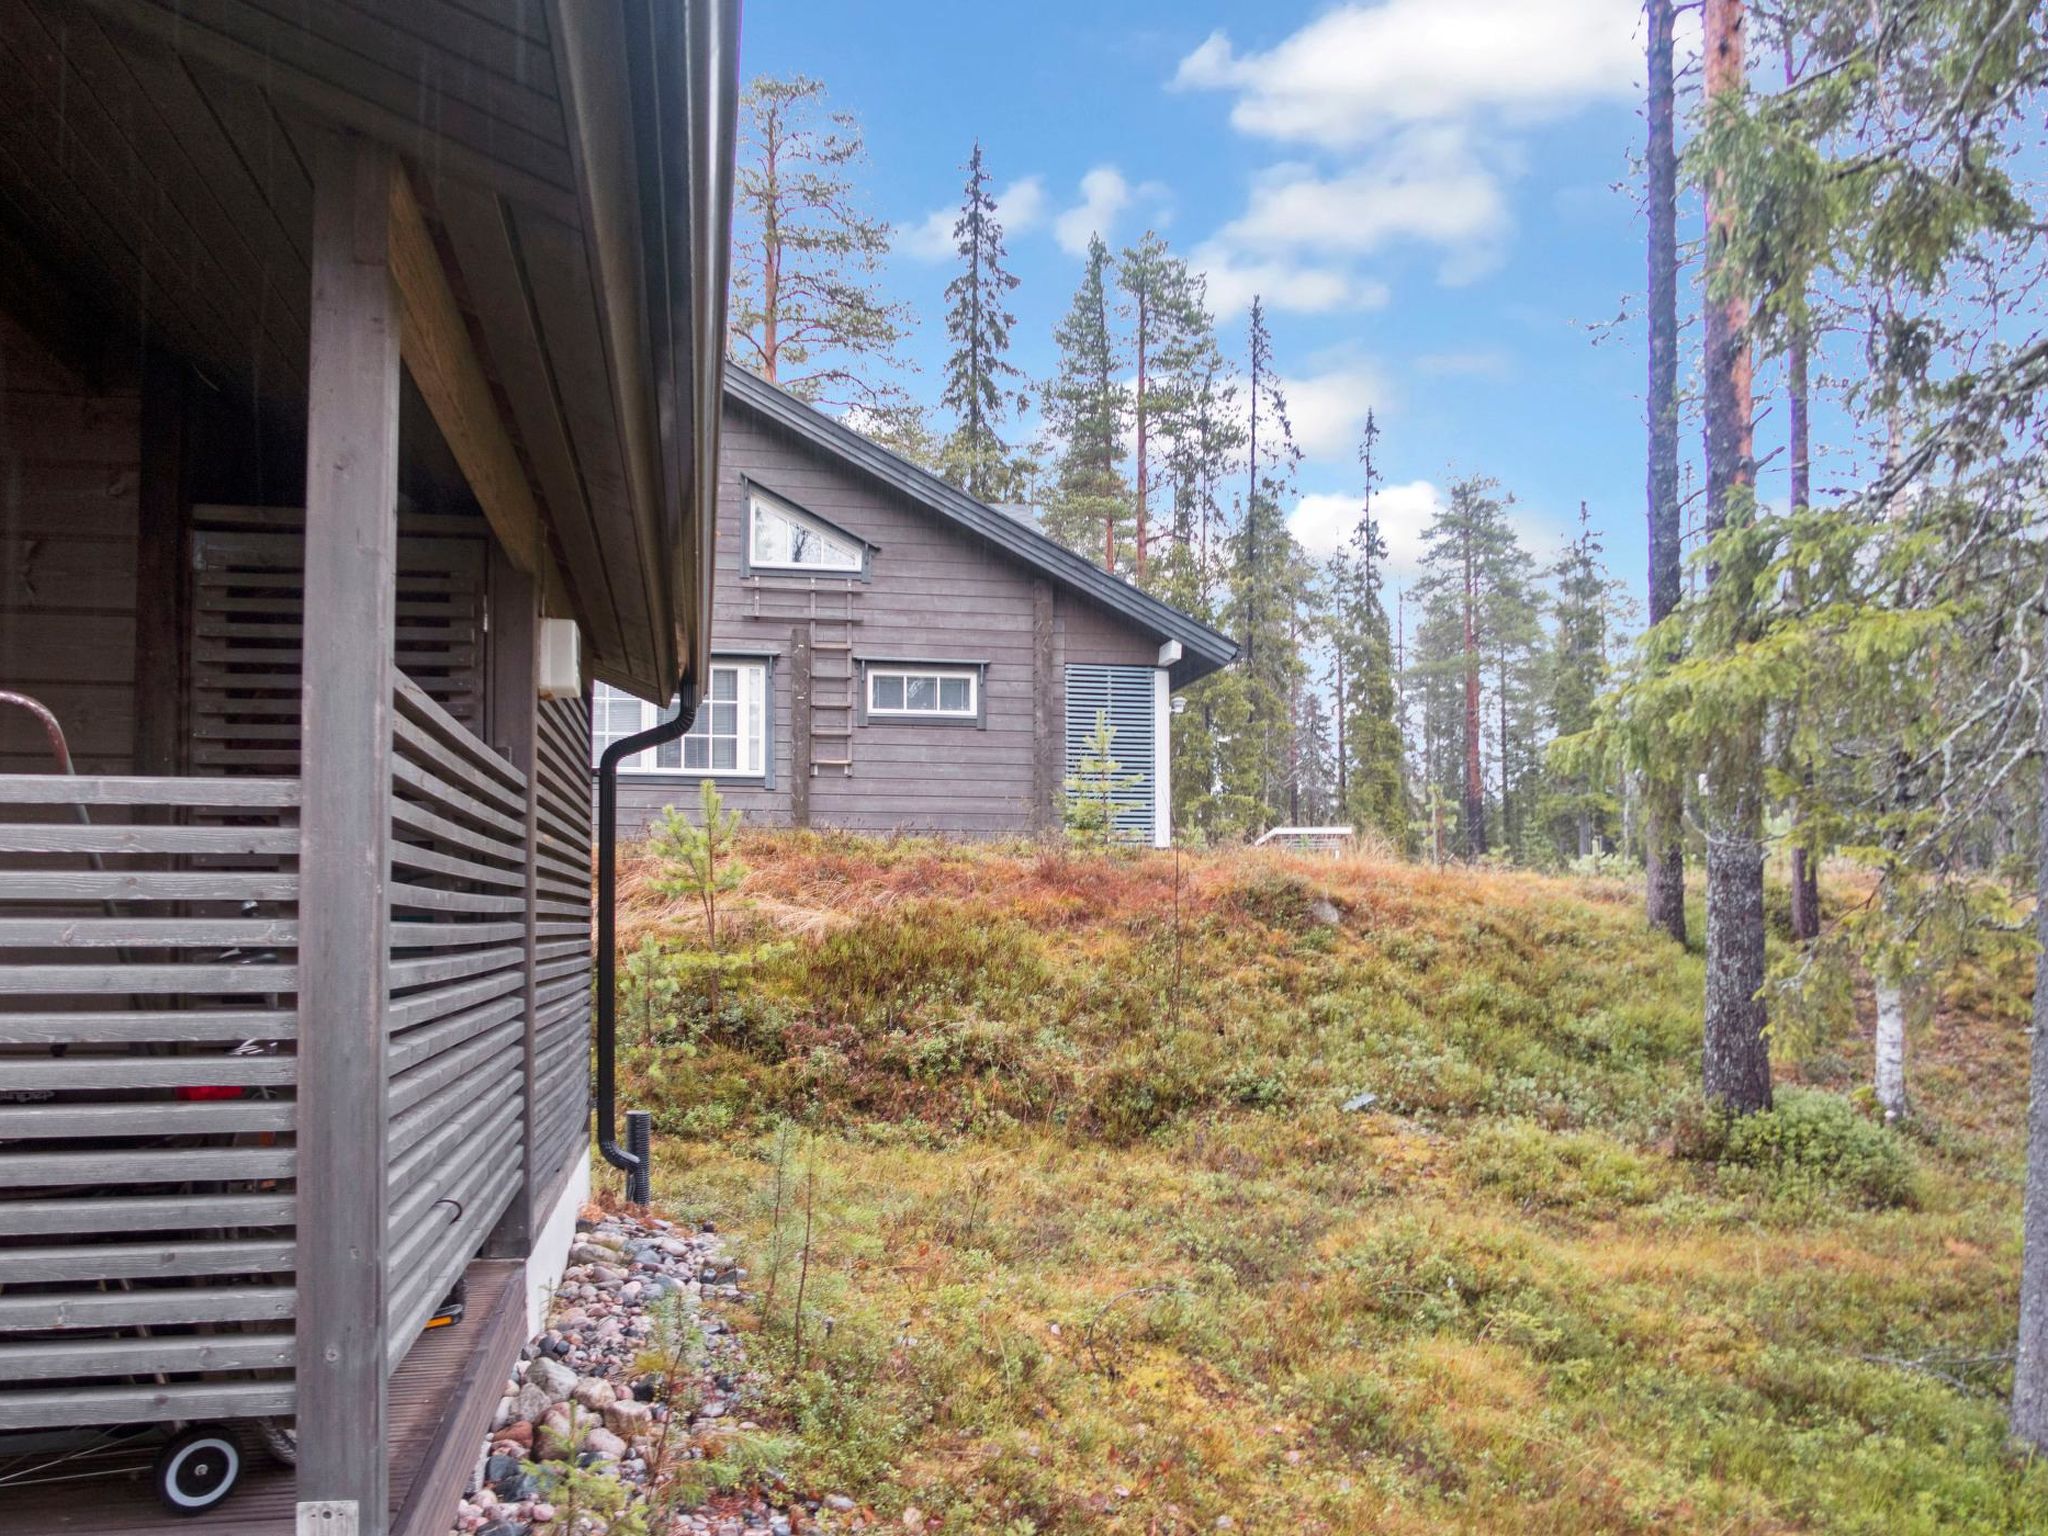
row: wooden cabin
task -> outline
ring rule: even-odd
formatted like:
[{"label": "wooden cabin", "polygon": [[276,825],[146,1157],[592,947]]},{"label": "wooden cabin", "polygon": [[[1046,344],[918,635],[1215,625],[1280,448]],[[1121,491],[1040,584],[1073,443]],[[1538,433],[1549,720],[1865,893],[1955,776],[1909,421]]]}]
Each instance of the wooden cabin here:
[{"label": "wooden cabin", "polygon": [[[510,1364],[562,1264],[588,1179],[592,978],[589,680],[662,701],[705,681],[738,38],[736,0],[7,0],[0,23],[8,89],[0,103],[0,1531],[444,1532]],[[209,1425],[247,1465],[238,1488],[195,1522],[170,1519],[151,1490],[167,1429]],[[461,1320],[428,1329],[460,1290]]]},{"label": "wooden cabin", "polygon": [[[714,649],[703,708],[682,740],[632,754],[619,764],[619,825],[630,833],[674,803],[687,811],[707,777],[750,824],[984,836],[1041,834],[1059,828],[1067,782],[1087,755],[1100,717],[1112,730],[1117,828],[1131,840],[1164,847],[1170,837],[1172,693],[1235,658],[1233,641],[1048,538],[1028,508],[988,506],[737,366],[727,371],[714,570]],[[600,685],[594,714],[598,746],[648,727],[660,712],[640,698]]]}]

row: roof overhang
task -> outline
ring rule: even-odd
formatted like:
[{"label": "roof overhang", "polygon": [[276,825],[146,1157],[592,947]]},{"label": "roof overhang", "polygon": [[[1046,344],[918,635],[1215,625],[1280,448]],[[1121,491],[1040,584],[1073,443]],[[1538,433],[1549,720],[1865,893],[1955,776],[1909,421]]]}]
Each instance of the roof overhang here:
[{"label": "roof overhang", "polygon": [[[133,173],[180,228],[220,230],[220,203],[255,213],[235,233],[262,282],[236,282],[233,262],[180,274],[202,297],[181,310],[143,270],[111,265],[78,278],[90,306],[109,316],[142,316],[152,345],[163,346],[288,414],[304,409],[303,325],[275,314],[309,290],[303,225],[305,140],[339,128],[386,144],[402,157],[537,503],[563,591],[542,592],[549,609],[578,619],[593,674],[645,697],[667,699],[680,677],[701,677],[707,651],[738,72],[739,0],[521,0],[490,22],[458,6],[397,7],[193,5],[190,0],[36,0],[37,58],[53,75],[35,86],[58,100],[75,85],[56,73],[100,66],[110,45],[151,88],[133,107],[106,102],[108,115],[171,113],[174,132],[136,135]],[[75,195],[80,217],[99,218],[91,184],[52,172],[50,229],[4,231],[48,259]],[[194,146],[203,141],[233,185],[212,186]],[[93,89],[128,88],[126,70],[100,70]],[[147,207],[129,237],[146,250],[154,236]]]}]

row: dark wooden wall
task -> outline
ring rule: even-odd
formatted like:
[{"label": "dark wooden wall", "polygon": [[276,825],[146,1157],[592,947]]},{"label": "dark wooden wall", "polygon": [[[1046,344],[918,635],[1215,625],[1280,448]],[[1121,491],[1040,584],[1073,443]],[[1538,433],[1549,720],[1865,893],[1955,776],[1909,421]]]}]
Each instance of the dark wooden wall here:
[{"label": "dark wooden wall", "polygon": [[[0,687],[34,694],[59,714],[80,772],[126,772],[133,766],[135,738],[134,687],[138,488],[140,481],[140,391],[136,386],[94,388],[68,371],[8,315],[0,312]],[[53,765],[41,731],[21,710],[0,708],[0,772],[43,772]]]},{"label": "dark wooden wall", "polygon": [[[1064,733],[1063,667],[1069,661],[1151,666],[1159,641],[994,550],[988,544],[801,440],[730,404],[724,420],[713,636],[716,654],[773,656],[773,782],[720,779],[721,792],[754,825],[828,827],[983,835],[1025,833],[1048,824],[1064,734],[1041,752],[1044,724]],[[811,774],[802,756],[794,685],[802,666],[794,647],[812,609],[811,581],[786,574],[743,575],[743,476],[878,547],[868,581],[854,580],[849,606],[846,577],[818,578],[815,635],[837,639],[851,610],[854,654],[878,659],[985,663],[986,727],[894,723],[852,725],[852,772],[828,767]],[[631,837],[666,804],[688,805],[695,797],[696,777],[620,775],[620,833]],[[838,689],[822,680],[832,663],[822,650],[814,658],[821,702]],[[839,755],[838,743],[819,737],[813,756]],[[813,718],[825,730],[845,719],[820,710]],[[1049,594],[1051,635],[1039,634]]]}]

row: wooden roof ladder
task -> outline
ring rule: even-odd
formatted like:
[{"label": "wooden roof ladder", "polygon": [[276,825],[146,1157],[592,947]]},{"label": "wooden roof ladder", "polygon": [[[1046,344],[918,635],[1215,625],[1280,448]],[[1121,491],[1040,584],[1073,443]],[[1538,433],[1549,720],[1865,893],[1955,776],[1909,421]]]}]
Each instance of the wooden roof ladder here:
[{"label": "wooden roof ladder", "polygon": [[857,713],[857,669],[853,654],[854,627],[860,622],[854,608],[855,582],[848,578],[843,584],[844,609],[836,614],[820,612],[818,578],[811,579],[809,596],[810,670],[809,774],[814,777],[824,770],[838,769],[846,777],[852,777],[854,729]]}]

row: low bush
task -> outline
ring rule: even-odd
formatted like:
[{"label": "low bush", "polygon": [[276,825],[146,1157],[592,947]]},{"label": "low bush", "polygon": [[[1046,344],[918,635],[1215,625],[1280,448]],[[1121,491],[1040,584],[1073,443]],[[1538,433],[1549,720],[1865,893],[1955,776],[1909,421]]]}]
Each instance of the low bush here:
[{"label": "low bush", "polygon": [[1772,1109],[1739,1118],[1703,1111],[1680,1131],[1680,1150],[1723,1166],[1756,1170],[1765,1177],[1764,1193],[1796,1199],[1819,1193],[1847,1195],[1870,1207],[1910,1207],[1919,1204],[1921,1179],[1913,1151],[1899,1135],[1861,1114],[1849,1100],[1835,1093],[1791,1088],[1780,1090]]},{"label": "low bush", "polygon": [[1671,1182],[1669,1166],[1597,1132],[1554,1132],[1526,1120],[1482,1125],[1464,1140],[1459,1151],[1459,1166],[1474,1184],[1498,1191],[1527,1206],[1549,1208],[1589,1216],[1610,1216],[1622,1208],[1648,1205],[1666,1192]]}]

